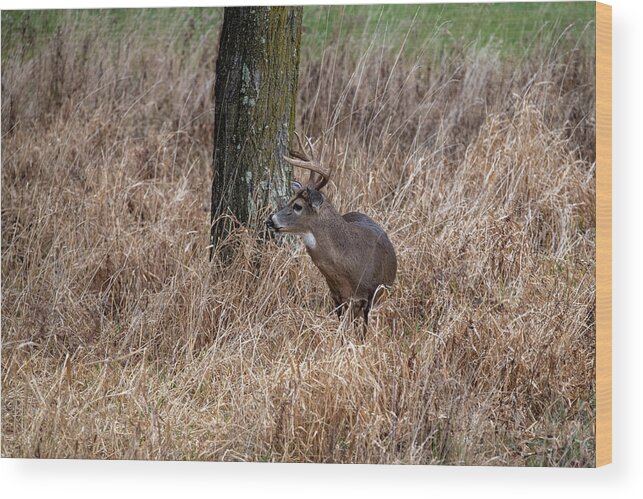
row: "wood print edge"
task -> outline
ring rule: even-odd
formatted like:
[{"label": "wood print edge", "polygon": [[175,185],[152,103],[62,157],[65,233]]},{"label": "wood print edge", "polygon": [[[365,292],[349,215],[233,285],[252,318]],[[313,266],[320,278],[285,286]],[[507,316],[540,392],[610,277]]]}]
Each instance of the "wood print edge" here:
[{"label": "wood print edge", "polygon": [[612,60],[612,6],[596,2],[596,184],[596,467],[612,463],[612,347],[611,343],[612,307],[612,241],[611,237],[612,227],[611,199],[612,181],[612,76],[611,72]]}]

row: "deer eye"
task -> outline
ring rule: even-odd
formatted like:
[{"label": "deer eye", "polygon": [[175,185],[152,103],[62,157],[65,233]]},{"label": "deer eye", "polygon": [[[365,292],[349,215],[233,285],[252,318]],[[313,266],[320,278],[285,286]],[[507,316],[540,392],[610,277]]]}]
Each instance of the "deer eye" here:
[{"label": "deer eye", "polygon": [[296,204],[293,205],[293,210],[297,213],[301,212],[303,208],[302,205],[296,203]]}]

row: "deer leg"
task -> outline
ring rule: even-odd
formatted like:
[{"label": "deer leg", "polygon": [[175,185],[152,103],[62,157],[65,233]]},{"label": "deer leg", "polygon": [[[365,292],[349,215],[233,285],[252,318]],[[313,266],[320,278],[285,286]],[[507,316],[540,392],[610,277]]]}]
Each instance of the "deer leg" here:
[{"label": "deer leg", "polygon": [[362,301],[360,300],[351,300],[350,308],[351,318],[350,316],[351,321],[355,321],[359,316],[362,309]]},{"label": "deer leg", "polygon": [[335,305],[335,306],[334,310],[337,315],[338,319],[342,320],[341,319],[341,315],[342,316],[346,308],[346,303],[340,300],[342,299],[334,297],[333,298]]},{"label": "deer leg", "polygon": [[369,325],[368,324],[368,316],[373,305],[375,296],[375,292],[368,297],[368,299],[364,305],[363,311],[364,321],[365,326]]},{"label": "deer leg", "polygon": [[368,317],[374,301],[374,297],[375,293],[373,293],[363,304],[361,310],[363,314],[363,337],[365,337],[368,327]]},{"label": "deer leg", "polygon": [[369,309],[368,304],[368,300],[361,299],[352,301],[351,306],[351,321],[354,323],[361,315],[364,319],[364,321],[362,337],[363,338],[365,334],[368,318],[368,311]]},{"label": "deer leg", "polygon": [[364,340],[366,337],[368,326],[368,311],[366,307],[364,307],[363,309],[362,307],[363,317],[364,319],[362,325],[361,339]]}]

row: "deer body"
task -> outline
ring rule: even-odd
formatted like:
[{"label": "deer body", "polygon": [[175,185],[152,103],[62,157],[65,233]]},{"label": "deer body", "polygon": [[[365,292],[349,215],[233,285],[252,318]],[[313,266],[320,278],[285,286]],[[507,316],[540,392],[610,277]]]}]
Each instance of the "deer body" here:
[{"label": "deer body", "polygon": [[308,161],[299,161],[287,158],[292,164],[311,170],[311,177],[306,188],[297,182],[293,183],[295,194],[286,206],[269,217],[266,224],[275,231],[301,235],[309,255],[324,277],[329,287],[339,317],[349,306],[354,318],[361,313],[366,327],[369,312],[374,302],[379,288],[391,286],[395,279],[397,268],[395,251],[384,230],[364,213],[352,212],[341,216],[320,190],[327,182],[329,173],[322,170],[320,164]]},{"label": "deer body", "polygon": [[384,231],[367,216],[356,212],[349,213],[341,217],[335,212],[333,222],[321,226],[312,232],[315,242],[315,246],[306,245],[308,253],[326,280],[337,308],[350,301],[369,306],[379,285],[391,286],[395,278],[396,268],[396,260],[394,250]]}]

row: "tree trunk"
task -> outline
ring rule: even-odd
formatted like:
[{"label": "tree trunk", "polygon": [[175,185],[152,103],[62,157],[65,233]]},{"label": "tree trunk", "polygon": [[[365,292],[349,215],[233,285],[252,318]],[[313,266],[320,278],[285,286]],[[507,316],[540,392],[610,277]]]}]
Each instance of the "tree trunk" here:
[{"label": "tree trunk", "polygon": [[214,172],[212,190],[211,219],[211,257],[237,221],[259,230],[270,207],[275,208],[289,195],[292,170],[282,157],[287,151],[290,137],[294,129],[300,41],[303,7],[225,7],[216,70],[215,93]]}]

